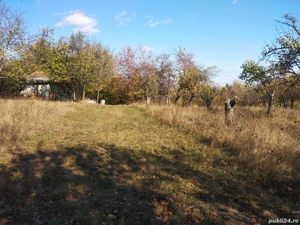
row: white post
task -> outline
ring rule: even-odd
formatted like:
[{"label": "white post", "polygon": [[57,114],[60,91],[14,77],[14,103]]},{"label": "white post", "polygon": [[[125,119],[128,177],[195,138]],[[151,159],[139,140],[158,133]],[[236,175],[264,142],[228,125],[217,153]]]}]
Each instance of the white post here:
[{"label": "white post", "polygon": [[166,105],[169,105],[169,96],[167,96],[166,99]]},{"label": "white post", "polygon": [[146,104],[149,105],[150,103],[150,96],[147,96]]},{"label": "white post", "polygon": [[231,122],[232,124],[233,118],[233,108],[231,106],[230,102],[230,98],[226,98],[225,101],[225,121],[228,126]]}]

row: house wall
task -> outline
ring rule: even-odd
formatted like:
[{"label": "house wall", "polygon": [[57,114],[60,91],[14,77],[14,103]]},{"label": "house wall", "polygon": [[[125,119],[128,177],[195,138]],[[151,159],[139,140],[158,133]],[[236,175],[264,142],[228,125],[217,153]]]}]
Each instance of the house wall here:
[{"label": "house wall", "polygon": [[40,84],[38,85],[27,85],[27,87],[22,91],[21,91],[20,95],[25,97],[36,96],[48,98],[50,96],[51,90],[50,85],[48,84]]}]

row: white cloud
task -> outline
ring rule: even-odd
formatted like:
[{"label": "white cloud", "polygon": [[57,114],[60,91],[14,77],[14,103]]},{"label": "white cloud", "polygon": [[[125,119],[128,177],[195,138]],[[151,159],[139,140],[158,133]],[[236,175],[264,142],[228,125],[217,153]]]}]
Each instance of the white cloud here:
[{"label": "white cloud", "polygon": [[144,46],[143,49],[147,51],[153,51],[154,49],[154,48],[146,46]]},{"label": "white cloud", "polygon": [[164,51],[169,50],[165,47],[161,47],[163,48],[159,48],[159,51]]},{"label": "white cloud", "polygon": [[115,16],[115,21],[117,21],[119,26],[125,26],[129,24],[132,20],[133,18],[137,17],[137,15],[134,11],[131,15],[128,15],[126,11],[124,11],[120,13]]},{"label": "white cloud", "polygon": [[236,4],[238,1],[239,0],[233,0],[232,4]]},{"label": "white cloud", "polygon": [[62,18],[61,21],[55,24],[57,28],[58,27],[71,26],[75,27],[74,30],[75,31],[81,31],[85,33],[97,33],[101,31],[94,27],[98,24],[96,23],[98,23],[94,18],[86,16],[85,14],[77,10],[78,11],[73,11],[68,13],[69,15]]},{"label": "white cloud", "polygon": [[161,21],[153,21],[151,18],[145,25],[145,26],[154,27],[158,26],[160,24],[169,24],[173,22],[173,18],[169,18],[169,19]]},{"label": "white cloud", "polygon": [[144,25],[146,26],[153,27],[157,26],[160,22],[154,22],[152,19],[148,21],[149,22]]},{"label": "white cloud", "polygon": [[196,12],[192,12],[188,15],[192,18],[195,18],[201,15],[206,14],[206,11],[200,11],[202,12],[194,11]]},{"label": "white cloud", "polygon": [[163,24],[169,24],[173,22],[173,18],[170,18],[161,22]]}]

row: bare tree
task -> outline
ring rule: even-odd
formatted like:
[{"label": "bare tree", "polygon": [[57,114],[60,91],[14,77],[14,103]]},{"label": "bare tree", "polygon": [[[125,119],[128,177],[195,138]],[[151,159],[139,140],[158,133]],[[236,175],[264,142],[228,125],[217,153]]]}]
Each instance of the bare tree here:
[{"label": "bare tree", "polygon": [[173,67],[173,63],[170,58],[170,55],[164,53],[157,56],[157,74],[158,90],[158,94],[166,99],[165,100],[165,101],[168,106],[170,102],[170,99],[171,89],[175,87],[176,79],[176,78]]},{"label": "bare tree", "polygon": [[[284,28],[278,29],[277,28],[278,36],[271,44],[268,44],[263,48],[261,60],[271,63],[281,74],[282,78],[287,79],[290,86],[300,82],[300,47],[300,25],[298,21],[295,17],[290,14],[285,14],[282,21],[277,21],[278,24],[286,26]],[[291,82],[293,78],[294,82]]]},{"label": "bare tree", "polygon": [[26,30],[25,21],[23,17],[23,13],[20,13],[16,11],[13,11],[8,7],[0,0],[0,74],[7,60],[15,56],[22,46],[24,39],[25,41]]}]

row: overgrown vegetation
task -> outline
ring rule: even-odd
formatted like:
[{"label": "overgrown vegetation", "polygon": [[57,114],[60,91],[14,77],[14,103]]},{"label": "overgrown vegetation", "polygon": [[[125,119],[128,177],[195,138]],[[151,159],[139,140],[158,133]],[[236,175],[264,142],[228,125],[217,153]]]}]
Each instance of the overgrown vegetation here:
[{"label": "overgrown vegetation", "polygon": [[195,136],[200,137],[200,141],[211,146],[227,151],[233,158],[232,159],[239,168],[242,164],[244,170],[249,170],[259,178],[263,179],[267,178],[271,181],[285,181],[292,180],[296,181],[300,178],[298,173],[300,164],[299,158],[300,150],[299,144],[300,136],[300,114],[299,110],[291,110],[277,109],[273,116],[267,116],[261,107],[239,107],[235,113],[234,123],[230,126],[225,126],[224,122],[223,109],[215,109],[213,112],[196,106],[187,108],[177,107],[152,106],[146,109],[147,113],[158,118],[163,122],[176,127],[186,130]]},{"label": "overgrown vegetation", "polygon": [[299,218],[299,152],[298,144],[300,124],[298,111],[288,110],[290,120],[284,119],[281,110],[276,111],[270,118],[259,108],[237,108],[236,113],[236,122],[229,127],[224,126],[223,110],[209,110],[199,107],[171,107],[151,106],[147,108],[128,106],[105,106],[88,104],[49,102],[45,101],[1,100],[1,114],[7,123],[1,123],[1,137],[5,134],[6,140],[17,140],[1,142],[0,177],[1,184],[0,189],[0,224],[248,224],[255,219],[263,225],[273,218]]},{"label": "overgrown vegetation", "polygon": [[52,128],[51,125],[55,123],[55,118],[58,117],[58,118],[68,112],[71,108],[62,104],[61,105],[54,102],[43,101],[25,100],[18,100],[14,101],[10,100],[0,100],[0,113],[1,117],[0,124],[0,147],[1,161],[5,160],[9,160],[12,155],[20,148],[18,147],[23,147],[25,141],[28,137],[37,135],[41,132]]}]

